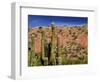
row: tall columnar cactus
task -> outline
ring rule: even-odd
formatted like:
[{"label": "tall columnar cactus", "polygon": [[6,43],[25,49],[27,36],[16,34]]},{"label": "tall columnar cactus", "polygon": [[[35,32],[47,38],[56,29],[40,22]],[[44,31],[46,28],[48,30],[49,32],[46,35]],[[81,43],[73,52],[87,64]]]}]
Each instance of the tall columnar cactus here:
[{"label": "tall columnar cactus", "polygon": [[33,64],[33,58],[35,55],[35,36],[33,32],[31,39],[32,43],[31,44],[31,48],[30,61],[30,66],[34,65]]},{"label": "tall columnar cactus", "polygon": [[57,57],[57,61],[60,66],[62,63],[62,58],[61,54],[60,41],[60,32],[57,36],[57,54],[58,52]]},{"label": "tall columnar cactus", "polygon": [[41,49],[42,53],[41,51],[42,55],[42,57],[43,59],[45,55],[45,51],[44,47],[45,41],[44,42],[45,38],[45,35],[43,31],[41,32],[42,34],[41,45]]},{"label": "tall columnar cactus", "polygon": [[56,63],[55,52],[54,54],[55,48],[55,29],[56,27],[54,23],[51,24],[52,33],[52,37],[51,40],[52,38],[51,45],[51,50],[50,59],[50,63],[51,65],[55,65]]},{"label": "tall columnar cactus", "polygon": [[40,62],[44,65],[48,65],[48,57],[45,56],[45,33],[42,29],[42,27],[40,28],[41,32],[41,56],[42,62]]}]

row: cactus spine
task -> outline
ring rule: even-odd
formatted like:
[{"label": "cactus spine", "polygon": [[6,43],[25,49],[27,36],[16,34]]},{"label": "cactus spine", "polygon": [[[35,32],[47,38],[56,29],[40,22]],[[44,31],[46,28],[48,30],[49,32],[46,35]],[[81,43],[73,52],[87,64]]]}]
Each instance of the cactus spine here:
[{"label": "cactus spine", "polygon": [[54,23],[51,24],[52,33],[52,37],[51,40],[52,38],[51,45],[51,50],[50,59],[50,63],[51,65],[55,65],[56,64],[55,59],[55,53],[54,55],[55,47],[55,27],[56,27]]}]

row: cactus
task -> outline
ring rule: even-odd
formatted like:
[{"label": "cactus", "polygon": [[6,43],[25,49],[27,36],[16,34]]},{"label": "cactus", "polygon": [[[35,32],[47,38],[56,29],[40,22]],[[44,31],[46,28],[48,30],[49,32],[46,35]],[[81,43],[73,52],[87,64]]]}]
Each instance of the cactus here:
[{"label": "cactus", "polygon": [[57,61],[60,66],[62,63],[62,58],[60,45],[60,32],[57,36]]},{"label": "cactus", "polygon": [[35,55],[35,35],[33,33],[31,39],[32,43],[31,41],[32,46],[31,44],[31,48],[30,61],[30,66],[34,65],[33,64],[33,58]]},{"label": "cactus", "polygon": [[45,34],[43,30],[42,31],[42,27],[40,27],[41,35],[41,63],[44,65],[48,65],[48,57],[45,56]]},{"label": "cactus", "polygon": [[54,23],[52,23],[51,26],[52,31],[52,35],[51,48],[50,59],[50,63],[51,65],[55,65],[56,64],[55,59],[55,53],[54,55],[55,47],[55,42],[54,44],[55,38],[55,27],[56,27]]},{"label": "cactus", "polygon": [[41,46],[42,55],[42,59],[45,55],[45,51],[44,46],[45,41],[44,43],[45,37],[44,32],[42,32]]}]

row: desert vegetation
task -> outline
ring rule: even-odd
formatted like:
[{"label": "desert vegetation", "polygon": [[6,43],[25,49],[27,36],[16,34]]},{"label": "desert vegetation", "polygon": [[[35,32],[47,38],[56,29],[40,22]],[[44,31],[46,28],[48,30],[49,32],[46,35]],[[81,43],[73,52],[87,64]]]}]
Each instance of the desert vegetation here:
[{"label": "desert vegetation", "polygon": [[43,26],[35,27],[28,29],[28,66],[40,66],[57,65],[63,65],[80,64],[87,64],[88,62],[88,49],[87,51],[88,43],[87,39],[88,37],[88,29],[87,25],[77,26],[56,26],[56,24],[52,23],[51,26]]}]

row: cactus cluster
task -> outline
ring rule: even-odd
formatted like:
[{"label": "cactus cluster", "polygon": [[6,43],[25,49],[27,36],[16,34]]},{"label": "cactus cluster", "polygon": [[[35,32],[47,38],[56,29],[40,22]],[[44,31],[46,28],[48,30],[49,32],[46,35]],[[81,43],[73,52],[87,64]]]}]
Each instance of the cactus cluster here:
[{"label": "cactus cluster", "polygon": [[[57,28],[54,22],[53,24],[52,22],[51,27],[50,29],[49,27],[47,28],[39,27],[38,30],[38,35],[37,35],[39,39],[38,38],[40,45],[37,47],[40,47],[40,52],[37,53],[36,50],[37,49],[39,48],[36,48],[36,43],[38,44],[37,40],[35,39],[36,37],[36,31],[32,32],[31,39],[29,44],[31,44],[28,52],[29,53],[28,58],[28,65],[31,66],[43,66],[54,65],[58,65],[75,64],[84,64],[88,63],[87,52],[87,44],[84,45],[84,42],[80,44],[80,42],[82,38],[85,42],[85,39],[83,35],[87,35],[87,31],[86,27],[82,28],[79,27],[75,28]],[[63,39],[66,41],[67,40],[63,38],[69,38],[71,40],[69,41],[65,43],[64,43]],[[48,41],[48,37],[49,35],[49,39]],[[37,29],[36,27],[35,29]],[[47,32],[45,32],[46,30]],[[48,36],[47,34],[48,33]]]}]

